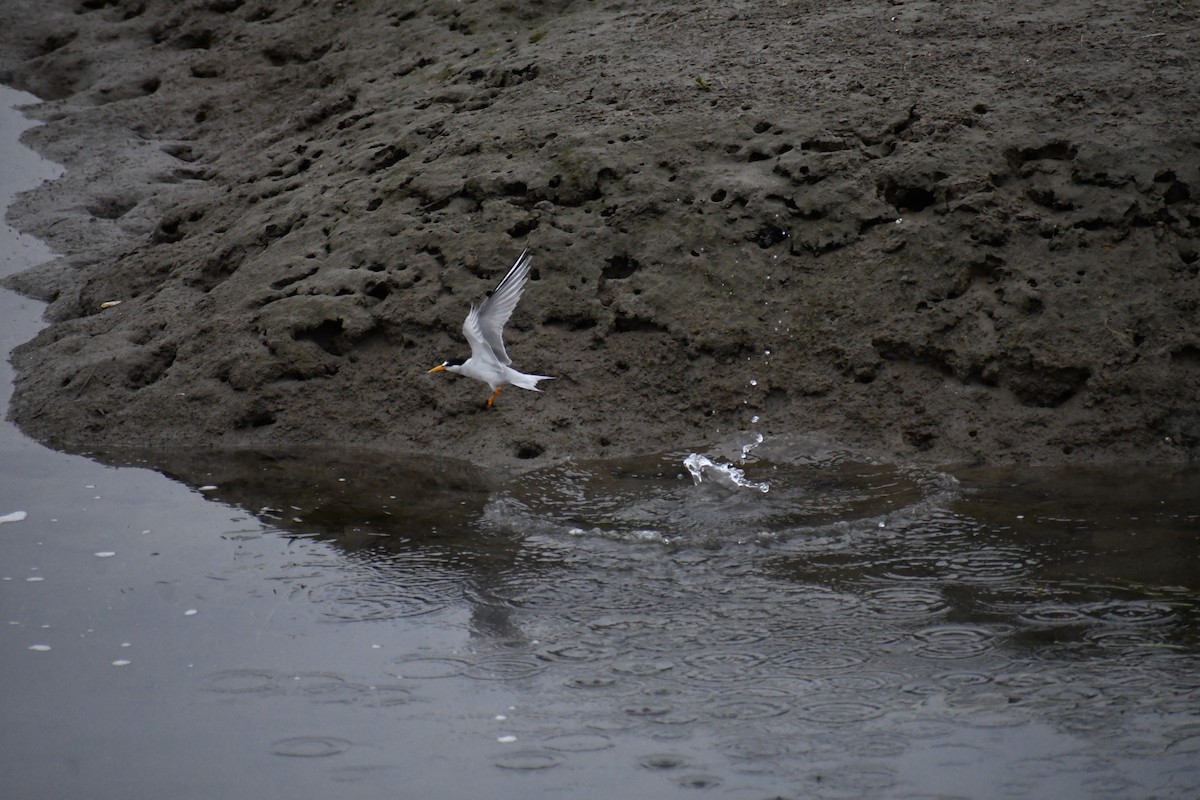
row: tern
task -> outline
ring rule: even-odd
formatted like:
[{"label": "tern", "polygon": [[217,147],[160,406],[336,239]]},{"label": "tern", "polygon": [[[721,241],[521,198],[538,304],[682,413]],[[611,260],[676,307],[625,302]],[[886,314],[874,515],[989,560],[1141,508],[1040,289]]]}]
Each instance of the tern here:
[{"label": "tern", "polygon": [[465,360],[457,359],[446,360],[426,372],[448,371],[486,382],[493,391],[486,403],[489,409],[506,384],[533,391],[542,391],[536,387],[539,381],[553,379],[553,376],[526,374],[513,369],[503,341],[503,329],[520,299],[529,277],[531,256],[526,248],[494,290],[490,292],[481,304],[472,306],[461,329],[471,348],[471,356]]}]

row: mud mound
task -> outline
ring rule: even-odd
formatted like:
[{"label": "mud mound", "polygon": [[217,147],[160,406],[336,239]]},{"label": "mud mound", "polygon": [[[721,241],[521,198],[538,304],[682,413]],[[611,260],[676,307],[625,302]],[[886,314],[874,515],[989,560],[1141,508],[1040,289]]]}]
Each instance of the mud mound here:
[{"label": "mud mound", "polygon": [[[9,212],[16,225],[50,240],[64,257],[11,283],[49,301],[50,326],[14,357],[21,376],[11,414],[32,435],[61,445],[363,443],[517,466],[572,456],[615,456],[713,440],[752,426],[766,435],[809,430],[899,456],[947,460],[1184,460],[1200,453],[1200,139],[1193,116],[1200,103],[1200,17],[1184,4],[1107,2],[934,4],[925,2],[695,3],[278,2],[129,0],[21,1],[0,8],[0,78],[43,97],[31,143],[69,168],[65,178],[26,196]],[[487,412],[483,385],[422,374],[442,358],[465,354],[460,321],[526,244],[535,252],[533,281],[509,328],[510,352],[518,369],[560,376],[544,395],[509,391]]]}]

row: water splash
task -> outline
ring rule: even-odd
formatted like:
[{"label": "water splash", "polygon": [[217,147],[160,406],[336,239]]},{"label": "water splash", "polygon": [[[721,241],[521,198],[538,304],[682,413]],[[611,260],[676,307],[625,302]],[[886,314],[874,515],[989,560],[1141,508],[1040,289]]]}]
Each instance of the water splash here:
[{"label": "water splash", "polygon": [[[760,433],[754,433],[755,440],[744,445],[741,450],[741,455],[740,462],[744,463],[754,449],[763,443],[764,439],[763,435]],[[757,416],[752,419],[752,422],[757,422],[758,418]]]},{"label": "water splash", "polygon": [[[715,483],[737,488],[750,488],[766,494],[770,488],[768,482],[756,482],[745,478],[744,471],[730,464],[720,464],[701,454],[693,453],[684,458],[683,463],[691,476],[695,485],[699,485],[705,480],[706,476]],[[743,456],[747,452],[744,447]]]}]

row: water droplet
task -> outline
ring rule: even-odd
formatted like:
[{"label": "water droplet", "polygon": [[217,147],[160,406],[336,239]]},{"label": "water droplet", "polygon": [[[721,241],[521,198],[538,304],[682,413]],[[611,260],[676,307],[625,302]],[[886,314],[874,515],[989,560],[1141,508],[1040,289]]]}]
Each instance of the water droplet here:
[{"label": "water droplet", "polygon": [[95,557],[102,558],[110,558],[116,555],[115,551],[102,551],[94,553]]},{"label": "water droplet", "polygon": [[52,648],[48,645],[44,644],[37,644],[29,646],[29,650],[41,652],[48,651]]}]

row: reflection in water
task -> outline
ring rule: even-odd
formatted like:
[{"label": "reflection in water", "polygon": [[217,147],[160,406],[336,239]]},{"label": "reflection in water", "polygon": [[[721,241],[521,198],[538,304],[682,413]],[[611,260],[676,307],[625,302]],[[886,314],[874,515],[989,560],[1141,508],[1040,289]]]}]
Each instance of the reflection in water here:
[{"label": "reflection in water", "polygon": [[[469,466],[444,462],[390,462],[382,456],[294,453],[145,456],[155,468],[254,512],[291,535],[325,538],[343,551],[346,568],[304,575],[293,586],[327,622],[430,626],[468,607],[474,646],[468,651],[425,651],[395,658],[380,682],[405,709],[433,684],[507,684],[526,698],[520,711],[505,719],[505,739],[521,745],[496,756],[495,765],[510,770],[550,770],[613,750],[622,736],[653,742],[635,763],[681,788],[723,787],[824,798],[933,793],[994,796],[1118,797],[1200,789],[1200,617],[1196,605],[1200,587],[1200,471],[1193,469],[1058,473],[1046,470],[941,472],[858,461],[841,456],[753,462],[746,467],[746,481],[767,481],[771,492],[692,481],[680,454],[552,467],[497,484]],[[297,691],[276,674],[248,669],[209,675],[203,688],[223,694]],[[339,739],[282,739],[275,752],[312,758],[338,752]],[[334,697],[366,697],[356,687],[311,679]]]}]

